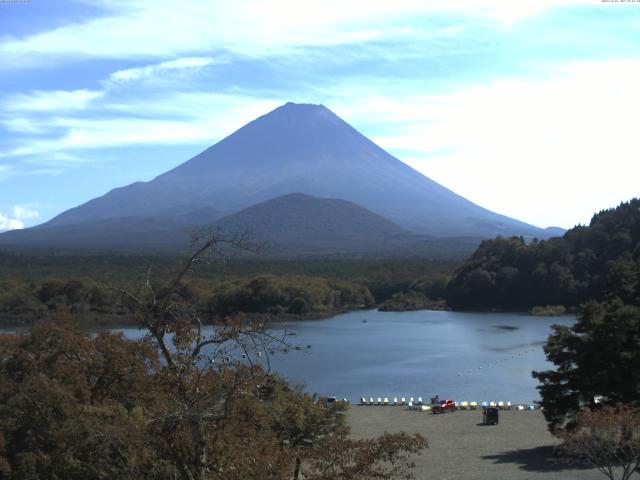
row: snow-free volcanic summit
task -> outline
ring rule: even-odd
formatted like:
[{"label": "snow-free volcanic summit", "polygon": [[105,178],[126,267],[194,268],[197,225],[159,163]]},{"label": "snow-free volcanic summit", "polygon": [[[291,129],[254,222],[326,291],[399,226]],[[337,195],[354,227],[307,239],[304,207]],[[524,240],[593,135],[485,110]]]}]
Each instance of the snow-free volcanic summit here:
[{"label": "snow-free volcanic summit", "polygon": [[388,153],[322,105],[288,103],[258,118],[186,162],[148,182],[138,182],[119,188],[62,213],[47,223],[27,230],[10,232],[0,236],[0,245],[77,246],[93,247],[92,242],[100,240],[103,248],[105,238],[116,237],[120,246],[126,246],[128,238],[141,247],[146,243],[133,240],[142,233],[153,244],[154,231],[183,230],[190,223],[212,223],[232,214],[239,215],[243,209],[290,193],[301,193],[308,196],[349,201],[393,223],[409,233],[437,237],[464,237],[487,238],[503,235],[519,235],[542,238],[550,236],[545,230],[482,208],[423,175]]}]

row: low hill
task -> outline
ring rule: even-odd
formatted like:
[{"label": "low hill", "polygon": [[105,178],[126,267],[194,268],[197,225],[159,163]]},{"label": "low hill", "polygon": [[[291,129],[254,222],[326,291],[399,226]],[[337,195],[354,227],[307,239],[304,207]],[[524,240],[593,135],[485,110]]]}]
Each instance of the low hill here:
[{"label": "low hill", "polygon": [[248,232],[254,238],[268,243],[269,252],[283,254],[289,252],[299,254],[381,251],[404,246],[410,241],[419,237],[388,220],[354,203],[338,199],[318,198],[298,193],[293,193],[246,208],[215,223],[225,232]]}]

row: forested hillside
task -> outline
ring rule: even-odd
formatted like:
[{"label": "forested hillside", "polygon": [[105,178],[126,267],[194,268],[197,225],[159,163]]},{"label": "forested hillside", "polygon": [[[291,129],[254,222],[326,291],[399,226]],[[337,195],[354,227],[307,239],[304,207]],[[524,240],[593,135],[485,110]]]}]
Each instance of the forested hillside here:
[{"label": "forested hillside", "polygon": [[500,309],[527,310],[538,305],[562,305],[574,307],[588,300],[603,300],[616,297],[625,303],[638,305],[640,301],[640,199],[634,199],[611,209],[602,211],[594,215],[588,226],[577,226],[561,237],[527,243],[521,237],[501,238],[483,241],[477,250],[458,270],[447,287],[447,301],[450,306],[461,309]]}]

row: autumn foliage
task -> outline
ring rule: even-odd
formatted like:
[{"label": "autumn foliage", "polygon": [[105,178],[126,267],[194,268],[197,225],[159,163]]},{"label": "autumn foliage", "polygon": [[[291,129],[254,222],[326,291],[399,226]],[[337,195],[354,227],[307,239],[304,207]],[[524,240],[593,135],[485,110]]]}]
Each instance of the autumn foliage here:
[{"label": "autumn foliage", "polygon": [[599,410],[592,410],[586,409],[578,414],[572,427],[564,430],[559,436],[564,440],[560,450],[566,457],[576,459],[591,464],[611,480],[618,478],[625,480],[629,479],[640,467],[640,409],[634,408],[605,406]]},{"label": "autumn foliage", "polygon": [[301,478],[318,480],[378,478],[385,479],[396,472],[410,478],[410,457],[426,446],[424,437],[395,434],[369,440],[349,440],[345,418],[346,404],[320,402],[268,371],[268,356],[287,348],[284,338],[273,337],[260,319],[231,315],[221,320],[205,319],[184,292],[184,278],[219,240],[209,236],[168,282],[153,282],[150,269],[146,283],[136,290],[120,290],[121,301],[128,303],[145,335],[139,340],[131,340],[116,332],[88,333],[79,329],[64,315],[37,322],[22,333],[0,336],[0,478],[41,479],[142,479],[229,480]]}]

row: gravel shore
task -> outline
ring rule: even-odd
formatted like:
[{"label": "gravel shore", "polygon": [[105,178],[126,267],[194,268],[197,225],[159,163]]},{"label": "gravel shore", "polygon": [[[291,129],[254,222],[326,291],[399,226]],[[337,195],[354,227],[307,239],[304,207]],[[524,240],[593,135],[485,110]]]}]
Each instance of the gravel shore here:
[{"label": "gravel shore", "polygon": [[402,407],[360,406],[354,405],[349,409],[348,418],[353,438],[364,438],[376,436],[386,432],[397,432],[403,430],[409,433],[420,433],[427,437],[430,446],[416,459],[415,477],[420,480],[475,480],[498,479],[520,480],[529,479],[576,480],[604,479],[603,475],[594,469],[575,465],[569,466],[560,464],[553,458],[553,448],[559,441],[547,432],[545,419],[540,411],[500,411],[500,424],[493,426],[482,426],[482,411],[459,411],[437,415],[421,412],[409,411]]}]

